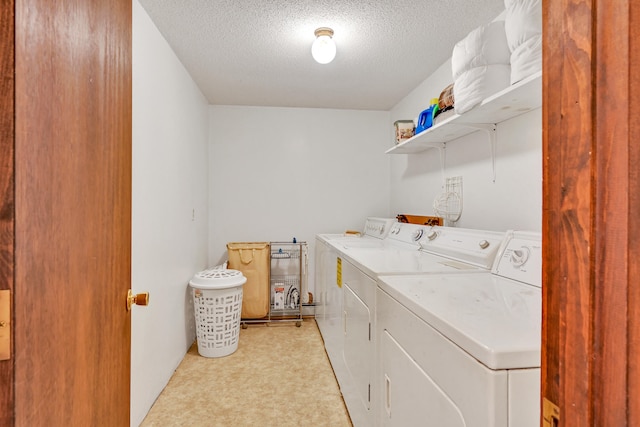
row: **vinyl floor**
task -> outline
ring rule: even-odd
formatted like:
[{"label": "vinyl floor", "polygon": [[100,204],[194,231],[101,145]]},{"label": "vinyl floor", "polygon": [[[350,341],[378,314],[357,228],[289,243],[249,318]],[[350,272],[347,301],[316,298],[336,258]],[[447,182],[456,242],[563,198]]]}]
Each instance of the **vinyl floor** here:
[{"label": "vinyl floor", "polygon": [[312,426],[317,427],[351,427],[352,425],[324,347],[317,325],[313,319],[305,319],[300,328],[288,322],[267,325],[253,324],[246,329],[241,329],[238,350],[229,356],[217,358],[206,358],[199,355],[195,343],[188,352],[168,384],[156,401],[143,422],[142,427],[198,426],[217,427],[271,426],[284,427]]}]

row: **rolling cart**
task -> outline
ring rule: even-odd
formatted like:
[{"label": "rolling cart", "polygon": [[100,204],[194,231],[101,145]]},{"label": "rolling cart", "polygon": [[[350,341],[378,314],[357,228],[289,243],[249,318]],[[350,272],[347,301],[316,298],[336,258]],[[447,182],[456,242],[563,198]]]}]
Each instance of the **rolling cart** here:
[{"label": "rolling cart", "polygon": [[269,283],[270,302],[268,314],[265,318],[257,319],[242,319],[241,324],[242,328],[247,328],[249,323],[294,322],[296,326],[300,327],[302,323],[302,291],[307,288],[308,247],[306,242],[270,242]]}]

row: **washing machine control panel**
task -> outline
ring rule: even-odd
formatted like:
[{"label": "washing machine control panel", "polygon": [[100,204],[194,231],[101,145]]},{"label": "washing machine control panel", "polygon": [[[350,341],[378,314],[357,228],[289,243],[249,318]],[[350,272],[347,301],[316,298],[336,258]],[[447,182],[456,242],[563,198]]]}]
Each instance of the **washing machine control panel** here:
[{"label": "washing machine control panel", "polygon": [[396,220],[388,218],[382,218],[370,217],[366,219],[364,229],[364,234],[368,236],[379,238],[384,238],[387,234]]},{"label": "washing machine control panel", "polygon": [[432,228],[429,226],[406,223],[394,223],[392,226],[386,238],[387,239],[395,242],[415,244]]},{"label": "washing machine control panel", "polygon": [[384,224],[374,223],[366,223],[365,233],[369,235],[375,235],[379,236],[383,234],[385,229]]},{"label": "washing machine control panel", "polygon": [[507,242],[500,254],[494,269],[493,273],[498,275],[525,283],[541,287],[542,246],[541,241],[541,235],[538,233],[514,232],[507,240]]},{"label": "washing machine control panel", "polygon": [[504,239],[505,233],[478,230],[435,226],[430,230],[425,232],[425,236],[420,242],[421,247],[424,251],[474,265],[489,270],[492,266],[501,243]]},{"label": "washing machine control panel", "polygon": [[397,224],[393,224],[389,233],[389,234],[394,235],[398,235],[400,232],[401,226],[398,222]]}]

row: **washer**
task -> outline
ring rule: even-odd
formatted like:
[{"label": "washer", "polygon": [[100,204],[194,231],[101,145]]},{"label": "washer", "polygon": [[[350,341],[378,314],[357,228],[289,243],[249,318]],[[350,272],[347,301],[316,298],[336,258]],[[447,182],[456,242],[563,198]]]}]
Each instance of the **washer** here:
[{"label": "washer", "polygon": [[[385,238],[381,240],[379,232],[382,218],[368,218],[363,237],[358,237],[330,234],[318,235],[316,239],[315,287],[320,296],[319,301],[316,305],[316,320],[324,340],[326,351],[339,378],[344,364],[343,357],[343,342],[344,338],[343,311],[344,292],[342,286],[342,261],[345,252],[362,250],[366,253],[372,253],[389,250],[397,251],[418,251],[420,247],[419,240],[432,228],[427,226],[403,223],[397,223],[393,220],[385,220]],[[378,226],[371,227],[367,226],[372,220],[376,222]]]},{"label": "washer", "polygon": [[[352,420],[355,426],[373,426],[376,420],[376,396],[379,392],[379,385],[374,374],[376,363],[376,337],[375,330],[377,278],[381,275],[442,274],[485,273],[489,271],[505,234],[494,232],[443,227],[430,227],[411,224],[397,223],[392,228],[382,244],[376,247],[350,244],[346,242],[332,246],[337,250],[336,269],[336,284],[342,291],[342,326],[339,343],[336,337],[325,337],[325,344],[329,339],[333,348],[327,349]],[[338,353],[342,355],[342,360],[337,360]]]},{"label": "washer", "polygon": [[347,232],[343,233],[325,233],[316,235],[316,238],[324,242],[335,241],[354,241],[374,239],[379,240],[384,239],[389,232],[393,224],[398,221],[394,218],[368,217],[365,221],[364,227],[362,232],[352,233]]},{"label": "washer", "polygon": [[365,220],[364,231],[360,235],[352,234],[316,234],[315,259],[315,280],[314,285],[316,293],[315,304],[315,319],[325,341],[330,357],[332,353],[331,337],[338,335],[341,328],[342,293],[340,288],[336,286],[336,270],[337,248],[345,244],[351,244],[355,245],[381,247],[383,240],[388,234],[396,220],[391,218],[369,217]]},{"label": "washer", "polygon": [[491,272],[486,274],[380,276],[378,281],[376,334],[378,343],[376,377],[380,385],[376,425],[387,426],[423,425],[426,419],[432,425],[479,427],[537,427],[539,423],[540,342],[541,336],[541,238],[539,233],[510,232]]}]

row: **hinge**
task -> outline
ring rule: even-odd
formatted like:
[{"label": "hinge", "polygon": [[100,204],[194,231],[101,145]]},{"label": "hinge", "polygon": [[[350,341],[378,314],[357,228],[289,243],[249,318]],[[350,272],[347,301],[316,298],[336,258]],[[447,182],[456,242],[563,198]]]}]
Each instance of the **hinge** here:
[{"label": "hinge", "polygon": [[557,427],[559,424],[560,416],[560,412],[559,407],[546,398],[543,398],[543,427]]}]

